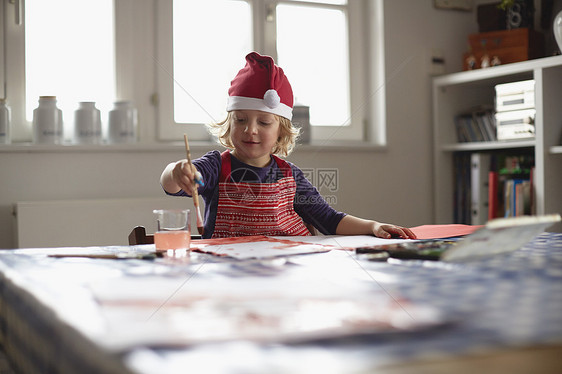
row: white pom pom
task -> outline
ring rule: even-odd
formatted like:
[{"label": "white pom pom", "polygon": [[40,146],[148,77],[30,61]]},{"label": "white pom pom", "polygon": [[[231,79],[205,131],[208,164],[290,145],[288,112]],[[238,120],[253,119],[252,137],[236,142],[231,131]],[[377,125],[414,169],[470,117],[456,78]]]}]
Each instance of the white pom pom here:
[{"label": "white pom pom", "polygon": [[264,95],[264,102],[266,106],[272,109],[276,108],[280,103],[280,98],[276,90],[272,89],[269,89]]}]

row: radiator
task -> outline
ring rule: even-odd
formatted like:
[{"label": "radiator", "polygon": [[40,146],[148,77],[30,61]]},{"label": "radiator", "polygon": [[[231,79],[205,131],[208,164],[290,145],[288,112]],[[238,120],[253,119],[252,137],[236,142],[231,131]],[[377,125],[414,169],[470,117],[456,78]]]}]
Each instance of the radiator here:
[{"label": "radiator", "polygon": [[17,244],[18,248],[35,248],[81,246],[127,245],[129,232],[137,225],[145,226],[148,233],[153,233],[156,228],[156,216],[151,212],[155,209],[168,209],[177,208],[192,209],[192,199],[165,196],[158,198],[97,199],[91,200],[30,201],[16,202],[15,207],[15,225]]}]

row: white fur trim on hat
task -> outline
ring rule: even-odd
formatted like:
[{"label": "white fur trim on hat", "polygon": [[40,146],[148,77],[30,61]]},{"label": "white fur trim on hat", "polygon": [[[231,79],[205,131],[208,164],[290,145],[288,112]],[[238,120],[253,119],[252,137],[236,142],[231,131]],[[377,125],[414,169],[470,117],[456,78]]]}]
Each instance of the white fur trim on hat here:
[{"label": "white fur trim on hat", "polygon": [[[226,111],[239,110],[257,110],[270,113],[279,115],[286,118],[290,120],[292,119],[292,108],[280,102],[277,106],[272,108],[268,105],[267,105],[265,97],[264,100],[260,99],[244,97],[240,96],[229,96],[228,98]],[[268,96],[267,95],[267,92],[274,91],[276,94],[275,90],[268,90],[264,96]]]},{"label": "white fur trim on hat", "polygon": [[273,109],[277,107],[280,103],[280,98],[276,90],[272,89],[270,89],[265,92],[264,97],[264,102],[269,108]]}]

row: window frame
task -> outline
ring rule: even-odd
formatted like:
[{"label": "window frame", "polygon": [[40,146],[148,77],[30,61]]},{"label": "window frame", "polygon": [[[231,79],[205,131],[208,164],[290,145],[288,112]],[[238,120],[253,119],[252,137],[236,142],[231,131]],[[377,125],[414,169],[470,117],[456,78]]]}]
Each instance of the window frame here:
[{"label": "window frame", "polygon": [[[5,53],[4,58],[5,63],[4,70],[4,94],[11,108],[11,137],[12,142],[31,140],[31,124],[26,120],[25,109],[25,46],[24,23],[25,17],[23,0],[12,3],[8,0],[3,0],[4,6],[4,17],[3,21],[4,37],[4,49]],[[16,9],[19,5],[19,22],[16,21]]]},{"label": "window frame", "polygon": [[[3,24],[6,22],[2,19],[0,19],[0,60],[4,66],[6,61],[5,60],[5,36]],[[5,70],[3,67],[0,71],[0,98],[6,98],[5,74]],[[5,0],[0,0],[0,8],[2,12],[3,17],[6,17],[6,13],[8,13],[7,4],[5,4]]]}]

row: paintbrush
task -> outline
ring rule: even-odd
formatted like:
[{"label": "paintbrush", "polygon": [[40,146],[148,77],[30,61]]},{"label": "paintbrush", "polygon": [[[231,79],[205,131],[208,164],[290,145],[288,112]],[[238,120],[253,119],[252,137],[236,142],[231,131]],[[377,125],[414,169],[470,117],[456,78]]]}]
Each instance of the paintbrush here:
[{"label": "paintbrush", "polygon": [[[194,184],[193,200],[196,212],[197,229],[200,235],[203,235],[204,231],[204,226],[203,221],[200,210],[199,202],[198,187]],[[184,133],[184,139],[186,151],[187,159],[190,167],[192,167],[191,157],[190,152],[187,135]],[[197,170],[197,172],[194,179],[197,184],[202,184],[200,173]]]},{"label": "paintbrush", "polygon": [[123,253],[101,254],[51,254],[47,257],[60,258],[81,258],[104,259],[119,259],[117,260],[126,259],[133,259],[152,260],[158,257],[163,257],[163,254],[159,252],[149,253]]}]

